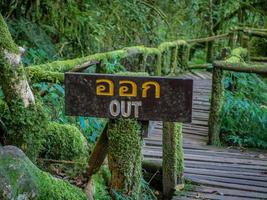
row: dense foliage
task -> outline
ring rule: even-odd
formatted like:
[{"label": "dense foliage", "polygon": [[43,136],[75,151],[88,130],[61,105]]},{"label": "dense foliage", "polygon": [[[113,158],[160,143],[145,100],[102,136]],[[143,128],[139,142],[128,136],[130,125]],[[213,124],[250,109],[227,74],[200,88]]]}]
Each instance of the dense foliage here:
[{"label": "dense foliage", "polygon": [[208,1],[204,0],[188,1],[184,0],[180,1],[172,0],[165,1],[153,0],[132,0],[128,1],[118,0],[109,1],[109,0],[100,1],[82,0],[77,1],[73,0],[64,1],[16,0],[12,1],[6,0],[2,0],[0,4],[0,11],[6,18],[12,34],[18,44],[27,48],[28,52],[23,62],[27,64],[36,63],[42,63],[50,60],[91,54],[97,52],[110,50],[140,44],[144,44],[149,46],[158,44],[163,41],[177,39],[202,37],[228,31],[231,28],[244,24],[248,26],[266,27],[265,11],[267,6],[266,0],[254,0],[250,1],[246,0],[239,1],[231,0],[218,0]]},{"label": "dense foliage", "polygon": [[225,94],[225,100],[223,108],[222,117],[222,133],[225,141],[228,143],[244,147],[254,147],[267,149],[267,85],[261,78],[254,74],[234,73],[228,73],[225,79],[224,84],[226,89]]}]

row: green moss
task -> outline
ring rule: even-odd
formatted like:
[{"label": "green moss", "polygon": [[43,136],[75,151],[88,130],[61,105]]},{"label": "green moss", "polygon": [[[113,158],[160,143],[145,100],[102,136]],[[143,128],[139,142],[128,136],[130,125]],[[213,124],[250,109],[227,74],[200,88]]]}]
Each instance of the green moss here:
[{"label": "green moss", "polygon": [[161,53],[160,55],[156,55],[156,65],[155,63],[156,67],[155,70],[154,75],[159,76],[161,76],[162,62],[161,64],[162,60],[161,62],[162,58]]},{"label": "green moss", "polygon": [[44,141],[44,137],[46,133],[46,128],[48,124],[47,116],[39,100],[37,99],[35,105],[31,105],[25,109],[24,104],[19,100],[15,100],[9,103],[13,106],[9,106],[9,111],[2,118],[8,130],[6,137],[8,141],[8,144],[12,144],[17,146],[21,148],[32,160],[35,160],[38,155],[42,149],[42,145]]},{"label": "green moss", "polygon": [[64,72],[69,71],[76,67],[77,66],[89,61],[97,61],[106,60],[118,57],[121,58],[125,58],[127,55],[127,51],[125,50],[116,50],[118,51],[114,51],[103,53],[99,53],[91,55],[84,57],[73,59],[61,61],[57,61],[49,63],[38,65],[30,66],[29,65],[28,70],[31,71],[34,69],[36,70],[37,69],[45,71],[58,72]]},{"label": "green moss", "polygon": [[242,62],[240,63],[247,61],[248,59],[248,50],[241,47],[240,48],[236,48],[232,50],[230,57],[226,59],[226,62],[233,63],[238,63]]},{"label": "green moss", "polygon": [[224,75],[222,70],[218,68],[213,68],[212,87],[211,105],[210,109],[209,122],[209,142],[207,143],[214,145],[219,146],[221,145],[220,138],[220,132],[221,118],[220,114],[221,114],[222,107],[224,95],[223,80]]},{"label": "green moss", "polygon": [[87,161],[88,154],[89,148],[87,142],[85,138],[79,130],[79,129],[74,126],[65,124],[59,124],[55,122],[48,122],[47,132],[45,136],[45,140],[46,140],[44,144],[43,155],[47,158],[61,160],[76,160]]},{"label": "green moss", "polygon": [[182,45],[188,44],[187,43],[187,42],[183,40],[178,40],[171,42],[167,42],[161,43],[158,47],[158,48],[160,51],[161,52],[162,52],[168,49]]},{"label": "green moss", "polygon": [[177,54],[177,58],[178,68],[183,71],[188,69],[189,53],[189,45],[186,43],[182,43],[182,44],[178,46]]},{"label": "green moss", "polygon": [[135,46],[131,47],[127,47],[123,49],[126,50],[128,54],[128,55],[137,54],[155,55],[159,55],[161,53],[158,48],[152,48],[141,46]]},{"label": "green moss", "polygon": [[111,188],[114,192],[118,192],[129,197],[133,199],[139,199],[140,193],[141,182],[142,174],[142,170],[141,166],[142,156],[141,149],[142,151],[141,134],[141,128],[137,121],[129,119],[121,119],[116,121],[113,123],[109,124],[108,133],[109,146],[108,157],[110,170],[112,174],[112,179]]},{"label": "green moss", "polygon": [[[121,58],[125,58],[132,55],[138,54],[142,54],[146,56],[155,56],[156,65],[155,70],[155,75],[161,75],[161,59],[162,55],[161,55],[164,51],[168,51],[171,48],[181,46],[185,49],[189,45],[183,40],[178,40],[171,42],[166,42],[159,45],[158,48],[152,48],[141,46],[127,47],[121,50],[119,50],[91,55],[85,57],[68,60],[62,61],[57,61],[45,64],[40,65],[30,66],[26,69],[33,79],[35,77],[30,74],[39,73],[41,74],[37,76],[38,78],[32,80],[45,80],[46,78],[54,80],[54,78],[58,76],[57,74],[51,74],[51,77],[43,71],[58,72],[64,72],[72,70],[75,67],[85,62],[92,61],[98,61],[111,59],[117,57]],[[184,68],[186,66],[188,61],[188,56],[186,52],[181,59],[181,64]],[[42,76],[46,76],[43,79]]]},{"label": "green moss", "polygon": [[178,123],[170,122],[164,122],[163,129],[163,160],[162,164],[164,177],[163,175],[163,182],[167,182],[174,188],[166,188],[164,189],[169,189],[171,191],[164,191],[162,192],[170,194],[175,191],[176,180],[172,177],[177,177],[178,179],[178,184],[183,184],[184,182],[183,176],[184,168],[184,158],[183,147],[182,128],[182,124]]},{"label": "green moss", "polygon": [[64,83],[64,73],[59,72],[55,72],[42,70],[39,68],[28,68],[27,66],[26,71],[26,72],[31,81],[31,83],[45,82],[60,83]]},{"label": "green moss", "polygon": [[184,160],[183,143],[182,128],[182,124],[180,123],[175,123],[175,132],[176,150],[176,172],[179,179],[183,179],[184,165]]},{"label": "green moss", "polygon": [[110,200],[112,199],[108,191],[108,187],[110,183],[111,177],[110,171],[108,170],[108,166],[104,165],[105,166],[102,166],[100,170],[97,174],[93,175],[92,180],[93,178],[93,185],[95,189],[94,195],[94,199],[97,200]]},{"label": "green moss", "polygon": [[12,199],[20,199],[43,200],[86,200],[86,196],[81,190],[62,180],[57,179],[53,177],[49,174],[42,171],[35,166],[21,151],[14,147],[5,147],[0,150],[1,155],[0,158],[0,178],[1,176],[0,185],[2,186],[0,189],[0,195],[1,199],[5,200]]},{"label": "green moss", "polygon": [[7,114],[8,114],[9,110],[8,112],[8,107],[5,101],[0,98],[0,118]]},{"label": "green moss", "polygon": [[5,22],[0,12],[0,48],[4,48],[5,49],[11,53],[14,53],[18,54],[19,52],[19,50],[17,46],[14,42],[11,36],[9,31],[8,30],[7,24]]},{"label": "green moss", "polygon": [[177,46],[172,48],[171,49],[171,56],[170,61],[171,65],[170,65],[171,67],[170,74],[174,75],[176,74],[177,62],[177,58],[178,48]]},{"label": "green moss", "polygon": [[86,200],[86,195],[79,189],[62,180],[57,179],[53,177],[47,173],[43,172],[39,172],[38,176],[38,188],[42,189],[40,190],[40,196],[36,199],[41,200]]},{"label": "green moss", "polygon": [[126,71],[128,72],[119,72],[115,74],[119,75],[124,76],[122,75],[129,76],[149,76],[149,74],[145,72],[130,72]]},{"label": "green moss", "polygon": [[[224,100],[224,87],[223,83],[224,79],[224,71],[216,67],[213,70],[212,91],[211,104],[209,120],[209,144],[214,144],[212,145],[220,146],[221,144],[220,140],[221,118],[221,112]],[[244,63],[247,58],[248,54],[248,53],[247,49],[241,48],[237,48],[233,50],[232,51],[230,57],[226,59],[226,62],[231,63]]]}]

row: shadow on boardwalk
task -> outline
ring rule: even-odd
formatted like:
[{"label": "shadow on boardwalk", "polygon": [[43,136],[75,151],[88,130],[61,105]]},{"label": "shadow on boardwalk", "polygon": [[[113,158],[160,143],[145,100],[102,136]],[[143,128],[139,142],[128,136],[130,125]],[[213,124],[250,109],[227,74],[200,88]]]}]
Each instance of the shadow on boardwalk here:
[{"label": "shadow on boardwalk", "polygon": [[[241,200],[267,199],[267,154],[247,151],[243,152],[233,149],[218,148],[206,145],[208,132],[208,124],[209,100],[211,89],[211,73],[199,73],[187,74],[186,76],[194,79],[193,114],[192,123],[183,125],[184,146],[185,156],[185,177],[197,185],[183,197],[174,197],[173,199],[189,200],[198,199],[206,199]],[[145,140],[144,153],[145,160],[161,160],[162,156],[162,122],[151,122],[151,127],[148,136]]]}]

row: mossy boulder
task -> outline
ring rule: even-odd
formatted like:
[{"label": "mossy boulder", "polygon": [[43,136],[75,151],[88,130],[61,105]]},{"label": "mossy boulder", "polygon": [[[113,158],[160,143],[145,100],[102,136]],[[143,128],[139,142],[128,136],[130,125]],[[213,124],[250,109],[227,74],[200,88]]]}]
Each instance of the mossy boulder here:
[{"label": "mossy boulder", "polygon": [[61,124],[54,122],[50,122],[48,123],[47,132],[45,138],[45,143],[42,145],[44,146],[43,155],[46,158],[61,160],[86,160],[88,156],[89,147],[86,139],[83,135],[79,130],[79,129],[72,125],[65,124]]},{"label": "mossy boulder", "polygon": [[85,194],[78,188],[62,180],[54,178],[49,174],[38,169],[21,150],[16,147],[12,146],[7,146],[1,147],[0,145],[0,199],[3,200],[74,200],[86,200]]}]

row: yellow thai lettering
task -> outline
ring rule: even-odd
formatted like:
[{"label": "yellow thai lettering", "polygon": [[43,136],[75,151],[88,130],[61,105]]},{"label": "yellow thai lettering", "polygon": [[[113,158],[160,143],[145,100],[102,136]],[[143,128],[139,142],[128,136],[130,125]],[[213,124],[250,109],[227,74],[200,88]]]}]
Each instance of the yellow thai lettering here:
[{"label": "yellow thai lettering", "polygon": [[[119,96],[123,96],[136,97],[137,95],[137,86],[135,82],[126,80],[121,80],[123,81],[119,81],[120,86],[119,91]],[[122,86],[120,85],[125,84]]]},{"label": "yellow thai lettering", "polygon": [[100,96],[114,96],[114,85],[113,81],[106,79],[100,79],[96,80],[97,87],[96,88],[96,94]]},{"label": "yellow thai lettering", "polygon": [[158,82],[152,81],[148,81],[150,82],[146,82],[142,84],[142,97],[145,98],[148,96],[148,91],[151,87],[152,85],[154,88],[155,94],[155,98],[160,98],[160,86]]}]

